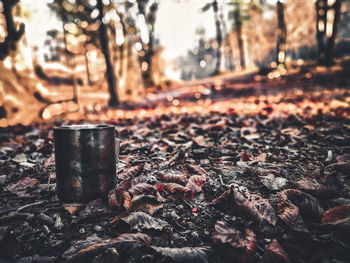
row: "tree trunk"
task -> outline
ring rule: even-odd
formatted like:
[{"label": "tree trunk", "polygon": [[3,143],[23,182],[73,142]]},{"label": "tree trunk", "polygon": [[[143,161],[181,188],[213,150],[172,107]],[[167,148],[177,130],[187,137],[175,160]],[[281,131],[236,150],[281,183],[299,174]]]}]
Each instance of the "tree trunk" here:
[{"label": "tree trunk", "polygon": [[214,73],[215,75],[219,73],[220,72],[221,56],[222,38],[221,26],[220,23],[218,13],[218,4],[216,0],[214,0],[212,3],[213,11],[214,9],[214,14],[216,29],[216,39],[217,43],[216,58],[216,64]]},{"label": "tree trunk", "polygon": [[93,85],[93,81],[91,80],[91,76],[89,67],[89,63],[88,56],[87,57],[88,51],[86,45],[85,46],[85,52],[84,57],[86,66],[86,70],[88,85],[91,86]]},{"label": "tree trunk", "polygon": [[324,52],[325,50],[324,39],[326,31],[327,23],[327,0],[317,0],[316,3],[316,35],[318,50],[318,58],[319,62],[324,60],[325,55]]},{"label": "tree trunk", "polygon": [[0,43],[0,60],[2,60],[6,58],[9,54],[12,49],[12,51],[16,50],[16,45],[23,35],[25,30],[25,26],[22,22],[19,26],[19,29],[17,30],[16,26],[13,20],[12,11],[13,7],[20,1],[18,0],[1,0],[3,9],[3,14],[5,18],[7,35],[4,41],[5,42]]},{"label": "tree trunk", "polygon": [[97,7],[99,11],[99,16],[98,18],[100,22],[99,31],[99,37],[101,46],[101,50],[105,58],[106,65],[107,71],[107,75],[108,87],[110,98],[108,104],[113,107],[118,105],[119,101],[116,90],[116,79],[115,74],[111,60],[109,48],[109,41],[107,33],[107,28],[105,24],[103,23],[102,19],[104,15],[103,9],[103,5],[102,0],[98,0],[97,3]]},{"label": "tree trunk", "polygon": [[333,58],[334,45],[336,36],[338,30],[338,26],[340,18],[341,12],[341,0],[336,0],[332,7],[334,11],[334,18],[332,28],[332,34],[328,37],[327,35],[327,41],[325,49],[325,63],[326,65],[330,65],[334,63]]},{"label": "tree trunk", "polygon": [[287,34],[285,21],[284,16],[284,4],[278,0],[277,5],[277,17],[278,21],[277,38],[277,65],[281,65],[285,66],[286,52],[286,38]]},{"label": "tree trunk", "polygon": [[241,8],[240,3],[237,2],[234,13],[235,24],[237,37],[238,46],[240,54],[240,60],[241,68],[244,69],[246,68],[245,54],[242,29],[243,20],[241,12]]},{"label": "tree trunk", "polygon": [[74,59],[74,54],[71,53],[68,49],[67,45],[66,32],[65,27],[66,21],[63,21],[63,37],[65,46],[66,58],[66,62],[68,66],[71,70],[72,78],[73,96],[72,101],[76,102],[78,105],[78,97],[79,93],[78,89],[77,82],[75,74],[75,61],[73,61]]}]

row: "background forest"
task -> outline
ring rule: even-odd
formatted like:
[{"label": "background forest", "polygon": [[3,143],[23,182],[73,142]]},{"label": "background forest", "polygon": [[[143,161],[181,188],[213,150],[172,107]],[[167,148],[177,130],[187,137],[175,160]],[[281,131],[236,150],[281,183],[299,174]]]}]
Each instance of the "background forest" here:
[{"label": "background forest", "polygon": [[25,123],[42,118],[47,119],[65,112],[80,112],[99,111],[107,104],[113,107],[120,106],[120,102],[154,100],[160,91],[173,90],[184,82],[225,74],[266,73],[270,79],[279,78],[291,70],[311,64],[333,66],[336,59],[343,59],[350,54],[350,14],[350,1],[332,0],[303,1],[299,0],[276,1],[270,0],[175,1],[137,0],[91,0],[87,1],[75,0],[20,1],[2,0],[0,4],[1,15],[0,20],[0,124],[4,126],[18,122]]}]

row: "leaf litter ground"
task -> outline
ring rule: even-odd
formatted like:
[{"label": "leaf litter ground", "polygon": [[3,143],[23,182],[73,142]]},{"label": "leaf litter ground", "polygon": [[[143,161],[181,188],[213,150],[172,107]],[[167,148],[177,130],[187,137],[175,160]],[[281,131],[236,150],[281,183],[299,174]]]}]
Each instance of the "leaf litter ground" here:
[{"label": "leaf litter ground", "polygon": [[53,127],[62,124],[83,123],[85,121],[71,121],[47,122],[30,126],[13,126],[1,129],[0,172],[1,195],[0,218],[0,257],[2,262],[349,262],[350,230],[350,198],[349,193],[350,147],[349,95],[345,89],[331,92],[310,93],[312,97],[300,99],[300,93],[281,99],[279,103],[256,97],[253,103],[249,102],[251,114],[239,112],[235,104],[223,110],[209,111],[204,105],[201,112],[179,113],[169,112],[152,116],[114,119],[107,113],[102,119],[115,126],[121,137],[120,160],[117,165],[116,186],[103,200],[98,199],[86,204],[63,204],[58,200],[55,190],[55,173],[53,151]]}]

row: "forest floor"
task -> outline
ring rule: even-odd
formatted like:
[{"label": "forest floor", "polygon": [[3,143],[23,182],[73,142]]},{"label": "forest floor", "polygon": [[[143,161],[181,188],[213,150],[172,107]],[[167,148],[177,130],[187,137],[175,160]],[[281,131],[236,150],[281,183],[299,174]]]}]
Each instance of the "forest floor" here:
[{"label": "forest floor", "polygon": [[[350,262],[350,106],[349,79],[345,71],[320,72],[299,72],[280,78],[257,75],[240,78],[220,77],[183,85],[181,89],[158,94],[139,104],[125,104],[119,109],[107,109],[68,113],[53,121],[5,127],[0,132],[0,262],[224,262]],[[57,197],[55,186],[56,179],[52,129],[57,125],[88,123],[108,123],[115,126],[121,137],[120,160],[117,165],[116,188],[106,197],[84,204],[62,204]]]}]

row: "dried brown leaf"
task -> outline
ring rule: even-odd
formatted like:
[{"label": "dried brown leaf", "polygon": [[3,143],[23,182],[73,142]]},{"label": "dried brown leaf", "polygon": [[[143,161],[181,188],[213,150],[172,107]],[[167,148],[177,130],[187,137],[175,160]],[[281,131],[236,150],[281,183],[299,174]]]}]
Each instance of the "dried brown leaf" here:
[{"label": "dried brown leaf", "polygon": [[[226,223],[219,220],[215,225],[215,232],[213,238],[213,242],[219,246],[225,246],[225,251],[230,257],[232,259],[236,262],[254,262],[254,256],[257,246],[256,237],[253,231],[246,229],[242,232],[232,227]],[[229,249],[226,248],[229,247]]]},{"label": "dried brown leaf", "polygon": [[202,190],[202,188],[206,182],[206,177],[205,177],[201,175],[194,175],[190,177],[188,183],[187,182],[186,187],[190,189],[195,192],[201,192]]},{"label": "dried brown leaf", "polygon": [[164,191],[171,195],[170,197],[175,200],[179,199],[190,200],[192,199],[194,194],[192,190],[188,188],[178,184],[174,183],[164,183],[160,184],[157,184],[157,190],[160,191]]},{"label": "dried brown leaf", "polygon": [[281,247],[276,239],[273,239],[269,245],[265,250],[264,257],[264,263],[289,263],[291,262],[287,254],[282,247]]},{"label": "dried brown leaf", "polygon": [[222,195],[212,201],[210,204],[222,211],[228,213],[244,217],[249,218],[255,221],[260,225],[265,222],[267,222],[272,225],[275,225],[277,221],[277,217],[275,212],[273,208],[267,200],[263,198],[256,194],[250,194],[247,189],[242,187],[238,187],[232,186],[229,190],[225,191]]},{"label": "dried brown leaf", "polygon": [[186,183],[186,175],[181,173],[166,173],[168,174],[163,173],[162,175],[161,173],[161,180],[162,180],[166,182],[171,182],[175,183],[184,184]]}]

